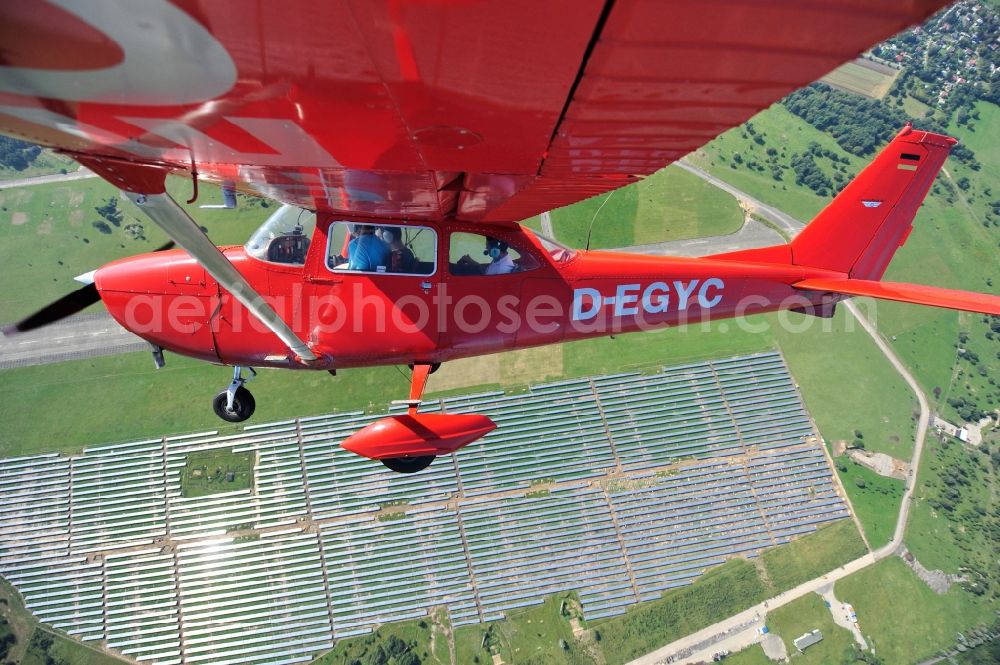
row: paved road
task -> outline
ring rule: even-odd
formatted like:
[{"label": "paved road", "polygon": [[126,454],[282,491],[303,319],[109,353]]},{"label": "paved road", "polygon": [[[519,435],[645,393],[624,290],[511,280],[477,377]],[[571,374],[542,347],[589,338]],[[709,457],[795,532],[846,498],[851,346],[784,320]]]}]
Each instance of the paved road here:
[{"label": "paved road", "polygon": [[38,330],[9,337],[0,336],[0,369],[36,365],[150,349],[148,343],[122,328],[105,312],[73,316],[55,325]]},{"label": "paved road", "polygon": [[851,621],[843,607],[844,604],[836,598],[832,583],[823,587],[819,592],[828,604],[834,623],[851,632],[854,636],[855,641],[861,649],[867,650],[869,647],[857,623]]},{"label": "paved road", "polygon": [[551,213],[548,211],[541,213],[540,218],[541,222],[542,234],[549,238],[554,239],[556,238],[551,219]]},{"label": "paved road", "polygon": [[94,173],[87,169],[81,167],[78,171],[65,174],[57,174],[45,176],[41,176],[12,180],[0,180],[0,190],[24,187],[42,184],[71,181],[97,177]]},{"label": "paved road", "polygon": [[785,243],[785,239],[775,231],[764,224],[748,217],[741,229],[734,234],[704,238],[691,239],[626,247],[616,250],[624,252],[670,256],[697,257]]}]

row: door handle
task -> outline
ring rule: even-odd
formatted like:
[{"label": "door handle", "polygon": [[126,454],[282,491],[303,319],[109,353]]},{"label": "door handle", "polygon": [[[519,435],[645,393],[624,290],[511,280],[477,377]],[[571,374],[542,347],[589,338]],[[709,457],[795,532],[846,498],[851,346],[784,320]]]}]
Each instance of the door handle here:
[{"label": "door handle", "polygon": [[432,282],[428,281],[423,281],[420,285],[421,289],[423,289],[425,293],[429,293],[432,288]]}]

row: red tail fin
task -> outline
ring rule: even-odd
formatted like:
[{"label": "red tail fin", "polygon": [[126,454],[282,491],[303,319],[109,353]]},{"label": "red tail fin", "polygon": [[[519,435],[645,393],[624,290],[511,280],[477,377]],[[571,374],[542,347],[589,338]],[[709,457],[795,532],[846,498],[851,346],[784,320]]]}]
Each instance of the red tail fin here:
[{"label": "red tail fin", "polygon": [[867,296],[898,301],[1000,315],[1000,296],[951,290],[912,284],[879,282],[897,249],[903,245],[909,234],[915,215],[956,140],[948,136],[913,130],[909,125],[789,244],[715,255],[711,258],[752,263],[780,263],[841,273],[837,276],[824,275],[793,282],[792,287],[807,291]]},{"label": "red tail fin", "polygon": [[903,245],[910,232],[915,215],[956,140],[947,136],[914,130],[908,125],[893,140],[791,243],[792,264],[821,268],[849,274],[850,278],[876,280],[883,276],[896,250]]}]

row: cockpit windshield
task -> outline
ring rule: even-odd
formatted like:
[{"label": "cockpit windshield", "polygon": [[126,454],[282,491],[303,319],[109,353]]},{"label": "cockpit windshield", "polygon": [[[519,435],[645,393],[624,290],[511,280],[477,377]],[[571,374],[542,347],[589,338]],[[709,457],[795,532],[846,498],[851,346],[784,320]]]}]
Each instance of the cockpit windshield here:
[{"label": "cockpit windshield", "polygon": [[248,254],[260,260],[275,263],[303,265],[316,221],[316,216],[314,212],[288,205],[283,205],[264,222],[250,238],[244,246]]},{"label": "cockpit windshield", "polygon": [[545,251],[548,252],[554,263],[558,264],[565,263],[573,259],[576,255],[577,251],[566,246],[537,232],[531,231],[539,241]]}]

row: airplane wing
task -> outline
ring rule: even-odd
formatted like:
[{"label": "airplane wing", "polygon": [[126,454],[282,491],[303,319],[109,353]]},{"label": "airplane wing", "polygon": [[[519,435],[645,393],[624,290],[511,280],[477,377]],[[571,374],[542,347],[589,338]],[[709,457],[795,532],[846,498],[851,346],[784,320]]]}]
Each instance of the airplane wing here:
[{"label": "airplane wing", "polygon": [[286,0],[249,3],[238,0],[8,0],[0,5],[0,131],[60,149],[91,165],[124,160],[234,185],[242,191],[317,210],[381,218],[482,220],[518,220],[626,185],[665,166],[876,43],[944,6],[943,0],[697,0],[548,0],[371,0]]}]

